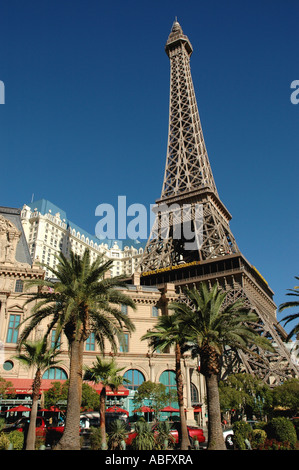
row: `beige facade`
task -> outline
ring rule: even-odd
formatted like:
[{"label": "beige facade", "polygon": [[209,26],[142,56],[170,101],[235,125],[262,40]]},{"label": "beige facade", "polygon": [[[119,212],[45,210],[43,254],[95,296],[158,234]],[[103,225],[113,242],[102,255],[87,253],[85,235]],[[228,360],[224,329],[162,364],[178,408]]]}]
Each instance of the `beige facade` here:
[{"label": "beige facade", "polygon": [[0,316],[0,342],[1,346],[0,367],[0,376],[5,377],[12,375],[18,375],[19,369],[12,357],[16,354],[17,328],[18,324],[30,313],[30,304],[24,305],[29,296],[24,293],[24,283],[29,280],[36,279],[44,277],[44,272],[37,264],[32,263],[24,234],[18,209],[5,208],[1,207],[0,210]]},{"label": "beige facade", "polygon": [[[115,402],[120,404],[131,412],[134,408],[132,401],[136,390],[142,381],[147,380],[164,383],[166,386],[175,387],[174,372],[175,363],[173,349],[163,354],[154,353],[149,349],[147,341],[141,341],[141,337],[150,329],[154,327],[160,315],[167,314],[167,306],[169,301],[173,300],[176,296],[173,284],[168,284],[161,290],[153,286],[140,286],[140,275],[134,274],[132,278],[132,284],[127,285],[126,292],[136,303],[136,311],[128,307],[126,312],[135,325],[135,331],[126,337],[127,341],[119,347],[118,353],[113,354],[108,343],[105,353],[106,358],[114,356],[118,366],[124,368],[123,374],[131,380],[129,395],[121,400],[119,396],[111,397],[110,404]],[[24,282],[29,279],[43,277],[46,273],[39,268],[38,264],[31,262],[21,223],[20,214],[15,213],[14,216],[19,225],[18,231],[22,236],[22,246],[18,250],[18,257],[22,251],[21,262],[15,256],[0,262],[0,339],[2,347],[2,354],[0,362],[0,376],[7,380],[33,379],[34,371],[25,369],[20,364],[15,358],[18,334],[17,325],[30,314],[30,306],[24,307],[26,295],[20,295]],[[185,405],[189,422],[194,423],[193,406],[204,403],[203,393],[204,387],[195,361],[186,356],[182,365],[185,389]],[[44,379],[65,379],[69,377],[69,360],[67,342],[66,338],[62,336],[60,346],[62,363],[57,367],[44,373]],[[100,351],[91,336],[85,344],[84,361],[85,365],[91,366]],[[9,238],[9,233],[13,231],[12,223],[6,218],[9,214],[4,211],[17,211],[13,209],[2,208],[1,217],[2,228],[0,234],[2,251],[5,244],[2,240]],[[43,335],[45,325],[41,325],[34,333],[30,339],[35,340]],[[201,425],[203,413],[197,416]]]}]

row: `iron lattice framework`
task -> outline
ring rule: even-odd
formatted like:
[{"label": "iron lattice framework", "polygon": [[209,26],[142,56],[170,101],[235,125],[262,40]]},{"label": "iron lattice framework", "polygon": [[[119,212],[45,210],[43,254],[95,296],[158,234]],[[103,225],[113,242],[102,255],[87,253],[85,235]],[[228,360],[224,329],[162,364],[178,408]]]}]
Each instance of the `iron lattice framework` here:
[{"label": "iron lattice framework", "polygon": [[171,73],[168,144],[164,178],[161,196],[156,202],[156,219],[139,266],[142,284],[156,285],[162,288],[169,283],[175,284],[178,295],[182,296],[183,288],[197,285],[201,282],[216,283],[229,292],[228,299],[233,300],[241,295],[260,318],[256,326],[260,334],[270,339],[276,348],[276,353],[266,353],[253,346],[251,354],[229,351],[225,358],[225,372],[229,371],[233,364],[236,371],[237,364],[248,372],[259,376],[265,381],[276,384],[288,377],[298,375],[298,370],[292,361],[283,341],[287,335],[276,320],[276,307],[273,301],[273,292],[260,274],[241,254],[229,226],[231,216],[219,197],[213,176],[204,140],[190,69],[190,59],[193,49],[188,38],[183,32],[179,23],[175,21],[167,41],[165,49],[170,61]]},{"label": "iron lattice framework", "polygon": [[[141,271],[153,270],[196,260],[205,260],[228,254],[236,253],[239,251],[235,240],[229,226],[231,215],[219,198],[209,161],[202,130],[190,69],[190,57],[192,53],[192,47],[190,41],[183,33],[179,23],[175,21],[166,45],[166,51],[169,57],[171,66],[170,99],[170,107],[168,141],[168,146],[164,178],[161,197],[157,202],[156,210],[157,216],[141,264]],[[184,228],[188,227],[190,222],[190,233],[202,233],[201,240],[194,239],[197,247],[192,250],[187,246],[191,240],[187,238]],[[196,209],[201,210],[200,216],[196,218]],[[174,237],[176,229],[180,236]]]}]

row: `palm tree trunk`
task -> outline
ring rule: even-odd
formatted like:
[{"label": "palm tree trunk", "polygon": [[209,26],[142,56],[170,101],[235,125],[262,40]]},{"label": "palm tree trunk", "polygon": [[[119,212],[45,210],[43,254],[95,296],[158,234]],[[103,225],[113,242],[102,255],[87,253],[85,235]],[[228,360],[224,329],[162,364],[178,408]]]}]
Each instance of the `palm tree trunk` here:
[{"label": "palm tree trunk", "polygon": [[181,439],[180,446],[181,450],[188,450],[190,447],[189,437],[187,428],[185,412],[184,411],[183,388],[183,381],[181,367],[181,351],[179,343],[176,343],[175,350],[175,364],[177,388],[177,392],[179,408],[180,419],[181,425]]},{"label": "palm tree trunk", "polygon": [[218,380],[217,375],[213,374],[205,375],[207,394],[208,416],[208,443],[207,450],[226,450],[221,423],[221,417],[219,395]]},{"label": "palm tree trunk", "polygon": [[100,421],[101,441],[101,449],[103,450],[107,450],[106,433],[105,417],[106,407],[106,388],[104,385],[100,393]]},{"label": "palm tree trunk", "polygon": [[83,348],[84,342],[79,340],[74,340],[70,345],[70,369],[69,386],[67,402],[67,407],[65,427],[62,437],[56,446],[54,450],[80,450],[80,415],[81,407],[82,385],[82,366]]},{"label": "palm tree trunk", "polygon": [[35,376],[32,387],[32,406],[30,414],[30,420],[26,440],[26,450],[35,450],[36,432],[36,423],[38,403],[41,381],[41,373],[40,369],[38,369]]}]

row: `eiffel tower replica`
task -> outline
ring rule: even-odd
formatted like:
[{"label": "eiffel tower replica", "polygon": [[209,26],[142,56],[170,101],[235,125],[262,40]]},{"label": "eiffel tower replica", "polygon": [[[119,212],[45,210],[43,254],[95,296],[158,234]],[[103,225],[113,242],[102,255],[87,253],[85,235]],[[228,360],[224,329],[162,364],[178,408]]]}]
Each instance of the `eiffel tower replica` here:
[{"label": "eiffel tower replica", "polygon": [[242,297],[250,308],[258,314],[259,321],[255,328],[275,344],[276,353],[268,353],[253,347],[251,353],[231,352],[225,357],[224,375],[240,369],[258,376],[265,382],[275,385],[290,377],[298,375],[298,370],[292,360],[283,340],[288,336],[276,320],[276,306],[273,300],[273,292],[266,281],[257,270],[241,253],[229,225],[232,216],[219,197],[209,161],[202,130],[190,68],[190,57],[193,51],[191,43],[176,19],[166,44],[165,50],[170,60],[171,77],[170,86],[169,126],[166,164],[161,196],[155,205],[156,219],[139,265],[140,283],[144,285],[154,285],[161,289],[169,283],[173,283],[178,295],[183,297],[183,289],[205,282],[211,286],[216,283],[228,292],[228,301],[234,301]]}]

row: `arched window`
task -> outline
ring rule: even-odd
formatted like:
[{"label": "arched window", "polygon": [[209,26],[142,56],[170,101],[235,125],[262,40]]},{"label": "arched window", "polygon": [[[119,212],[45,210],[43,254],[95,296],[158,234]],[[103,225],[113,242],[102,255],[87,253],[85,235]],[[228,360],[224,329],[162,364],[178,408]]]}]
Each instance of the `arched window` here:
[{"label": "arched window", "polygon": [[165,370],[161,375],[159,381],[166,386],[167,390],[168,394],[170,390],[176,390],[176,386],[175,373],[173,370]]},{"label": "arched window", "polygon": [[127,389],[132,390],[137,390],[140,385],[145,381],[145,377],[144,376],[139,370],[135,369],[129,369],[129,370],[125,372],[124,377],[125,378],[131,382],[127,384],[124,384]]},{"label": "arched window", "polygon": [[199,395],[197,387],[192,383],[190,385],[191,397],[191,401],[192,405],[194,404],[198,404],[199,402]]},{"label": "arched window", "polygon": [[56,367],[52,367],[45,371],[45,372],[42,377],[44,379],[65,380],[68,378],[66,373],[63,369]]},{"label": "arched window", "polygon": [[167,394],[171,394],[171,399],[170,399],[168,404],[173,407],[177,408],[178,406],[177,402],[176,383],[176,379],[175,372],[172,370],[165,370],[161,375],[159,381],[161,383],[166,386],[166,392]]}]

